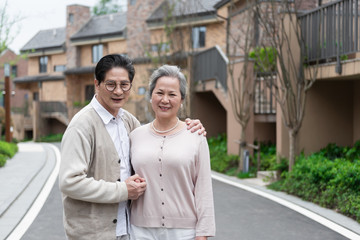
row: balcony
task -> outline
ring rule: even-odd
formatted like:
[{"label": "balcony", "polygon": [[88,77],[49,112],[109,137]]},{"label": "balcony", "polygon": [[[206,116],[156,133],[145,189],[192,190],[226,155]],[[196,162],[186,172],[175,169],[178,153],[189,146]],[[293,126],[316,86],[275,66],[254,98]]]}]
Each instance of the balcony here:
[{"label": "balcony", "polygon": [[49,101],[43,101],[39,102],[39,108],[41,117],[46,118],[52,118],[56,119],[62,123],[67,126],[69,122],[68,114],[66,104],[65,102]]},{"label": "balcony", "polygon": [[359,51],[359,11],[358,0],[341,0],[326,4],[322,6],[298,16],[300,23],[304,44],[302,48],[305,55],[305,62],[309,64],[317,62],[322,63],[336,62],[335,72],[341,75],[342,71],[341,61],[349,59],[349,55],[354,54]]},{"label": "balcony", "polygon": [[215,79],[217,88],[219,83],[226,92],[227,90],[227,63],[228,61],[226,57],[218,46],[216,46],[198,53],[194,57],[194,79],[196,83],[208,80]]}]

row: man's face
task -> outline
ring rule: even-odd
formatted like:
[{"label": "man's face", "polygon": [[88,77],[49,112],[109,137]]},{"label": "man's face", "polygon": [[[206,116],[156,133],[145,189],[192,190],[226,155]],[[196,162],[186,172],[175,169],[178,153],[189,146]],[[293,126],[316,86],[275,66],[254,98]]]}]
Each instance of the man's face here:
[{"label": "man's face", "polygon": [[[123,91],[122,88],[128,84],[131,84],[128,75],[128,71],[120,67],[116,67],[111,69],[106,73],[104,81],[100,83],[95,79],[94,82],[96,87],[97,93],[97,99],[102,106],[110,113],[115,117],[118,113],[119,109],[122,108],[127,101],[131,91]],[[115,82],[117,87],[112,91],[108,90],[109,86],[114,85]]]}]

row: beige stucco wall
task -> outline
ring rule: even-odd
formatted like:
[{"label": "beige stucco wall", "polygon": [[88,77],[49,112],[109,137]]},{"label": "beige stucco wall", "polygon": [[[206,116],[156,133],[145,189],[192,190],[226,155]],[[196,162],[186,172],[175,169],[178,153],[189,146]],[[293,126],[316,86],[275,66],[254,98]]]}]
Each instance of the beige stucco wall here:
[{"label": "beige stucco wall", "polygon": [[48,73],[53,73],[54,71],[54,66],[59,65],[66,65],[66,55],[65,53],[63,54],[58,54],[49,56]]},{"label": "beige stucco wall", "polygon": [[35,75],[39,74],[39,58],[37,57],[31,57],[30,59],[29,57],[28,64],[29,64],[28,67],[28,73],[31,77],[31,75]]},{"label": "beige stucco wall", "polygon": [[353,122],[354,128],[353,141],[354,143],[359,140],[360,140],[360,76],[358,79],[354,80],[354,95],[353,93],[354,99],[354,103],[353,108],[354,114]]},{"label": "beige stucco wall", "polygon": [[109,42],[108,45],[108,53],[111,54],[116,53],[123,54],[127,53],[127,45],[126,40],[120,40],[122,41],[117,41]]},{"label": "beige stucco wall", "polygon": [[42,83],[42,87],[39,89],[40,101],[60,101],[65,102],[67,98],[67,92],[65,84],[65,81],[47,81],[49,82],[44,82]]},{"label": "beige stucco wall", "polygon": [[319,150],[324,147],[329,143],[335,143],[341,146],[349,146],[353,144],[353,121],[354,119],[353,114],[354,108],[353,87],[354,85],[352,81],[317,81],[309,92],[306,107],[305,115],[302,127],[299,133],[299,144],[302,150],[307,154]]}]

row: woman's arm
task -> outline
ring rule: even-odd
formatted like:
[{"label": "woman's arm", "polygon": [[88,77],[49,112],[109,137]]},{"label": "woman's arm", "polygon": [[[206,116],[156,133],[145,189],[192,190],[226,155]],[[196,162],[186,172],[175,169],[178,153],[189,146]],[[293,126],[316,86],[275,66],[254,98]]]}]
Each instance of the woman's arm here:
[{"label": "woman's arm", "polygon": [[198,220],[196,226],[196,236],[215,236],[215,221],[214,208],[213,197],[212,184],[210,162],[210,158],[208,145],[205,137],[201,137],[201,141],[198,148],[198,152],[195,167],[196,176],[195,179],[195,188],[194,192],[197,215]]}]

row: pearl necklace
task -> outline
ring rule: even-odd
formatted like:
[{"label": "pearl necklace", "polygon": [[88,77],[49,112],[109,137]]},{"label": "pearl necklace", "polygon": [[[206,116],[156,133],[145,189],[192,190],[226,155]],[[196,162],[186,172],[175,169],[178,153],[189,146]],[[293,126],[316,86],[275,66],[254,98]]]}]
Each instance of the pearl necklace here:
[{"label": "pearl necklace", "polygon": [[154,131],[161,134],[170,132],[176,128],[178,126],[179,122],[179,118],[177,118],[177,123],[171,128],[167,130],[161,131],[155,128],[154,123],[154,122],[156,119],[152,121],[151,125]]}]

